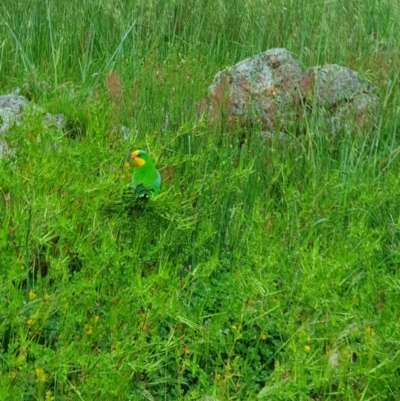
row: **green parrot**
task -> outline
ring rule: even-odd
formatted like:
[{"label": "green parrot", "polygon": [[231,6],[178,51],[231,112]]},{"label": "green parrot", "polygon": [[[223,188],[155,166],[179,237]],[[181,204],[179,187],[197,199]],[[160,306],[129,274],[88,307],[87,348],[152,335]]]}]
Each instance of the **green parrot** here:
[{"label": "green parrot", "polygon": [[146,152],[142,150],[135,150],[130,154],[130,158],[135,165],[132,177],[131,185],[135,190],[137,197],[142,198],[148,198],[158,193],[160,188],[161,182],[161,178],[160,174],[155,167],[153,162]]}]

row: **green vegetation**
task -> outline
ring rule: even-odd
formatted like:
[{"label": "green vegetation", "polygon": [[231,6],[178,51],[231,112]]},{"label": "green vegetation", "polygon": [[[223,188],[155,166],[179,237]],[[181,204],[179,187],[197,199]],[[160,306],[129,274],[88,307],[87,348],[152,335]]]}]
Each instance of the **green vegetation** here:
[{"label": "green vegetation", "polygon": [[[400,392],[400,192],[398,126],[399,113],[400,3],[392,0],[239,0],[125,0],[73,0],[67,1],[3,0],[0,5],[0,88],[3,95],[18,86],[28,98],[52,113],[64,113],[68,120],[66,133],[45,127],[40,117],[31,116],[23,126],[14,127],[6,137],[16,153],[0,161],[0,400],[8,400],[298,400],[397,400]],[[274,47],[287,47],[304,68],[325,63],[341,64],[357,70],[368,79],[382,103],[375,128],[362,134],[344,133],[333,138],[310,125],[308,132],[283,143],[260,139],[259,128],[236,129],[220,126],[212,128],[196,115],[196,107],[216,72],[246,57]],[[163,178],[161,193],[144,204],[132,205],[123,196],[130,179],[123,164],[130,147],[148,150]],[[124,139],[119,126],[130,128]]]}]

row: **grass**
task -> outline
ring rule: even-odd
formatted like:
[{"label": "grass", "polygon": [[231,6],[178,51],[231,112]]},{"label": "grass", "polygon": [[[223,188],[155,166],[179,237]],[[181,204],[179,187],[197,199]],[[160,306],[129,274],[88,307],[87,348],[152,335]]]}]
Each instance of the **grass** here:
[{"label": "grass", "polygon": [[[400,193],[398,149],[400,6],[391,1],[261,1],[88,1],[52,2],[5,0],[0,6],[0,90],[6,94],[18,85],[25,96],[52,112],[66,114],[68,131],[62,133],[44,126],[40,116],[31,115],[23,126],[13,127],[6,138],[16,153],[0,160],[0,398],[6,400],[279,400],[396,400],[400,389],[399,333]],[[355,69],[368,79],[382,103],[374,129],[361,135],[346,132],[331,138],[310,122],[308,134],[293,136],[286,142],[262,140],[257,127],[247,127],[245,142],[241,130],[221,125],[213,128],[196,115],[196,108],[217,70],[272,47],[286,47],[300,62],[303,67],[333,62]],[[130,146],[147,149],[164,177],[161,193],[140,209],[131,209],[121,200],[130,178],[122,164]],[[120,125],[130,127],[122,136]]]}]

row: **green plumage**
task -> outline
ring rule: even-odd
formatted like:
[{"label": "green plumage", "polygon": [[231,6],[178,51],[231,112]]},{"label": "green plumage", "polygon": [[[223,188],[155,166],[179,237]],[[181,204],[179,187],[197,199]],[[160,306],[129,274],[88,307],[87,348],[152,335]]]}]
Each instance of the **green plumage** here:
[{"label": "green plumage", "polygon": [[160,174],[155,167],[153,162],[146,152],[142,150],[136,150],[131,153],[131,159],[135,165],[133,172],[131,184],[134,189],[137,197],[145,197],[147,198],[157,194],[159,191],[161,183],[161,178]]}]

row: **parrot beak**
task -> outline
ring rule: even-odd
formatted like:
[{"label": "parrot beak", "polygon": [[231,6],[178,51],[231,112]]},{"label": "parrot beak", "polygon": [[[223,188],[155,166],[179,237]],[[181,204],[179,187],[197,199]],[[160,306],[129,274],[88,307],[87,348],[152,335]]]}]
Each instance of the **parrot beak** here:
[{"label": "parrot beak", "polygon": [[139,151],[137,150],[135,150],[131,152],[130,154],[130,158],[133,162],[138,155],[139,155]]}]

